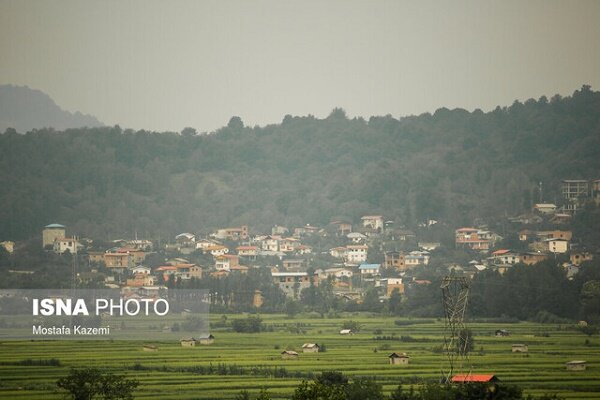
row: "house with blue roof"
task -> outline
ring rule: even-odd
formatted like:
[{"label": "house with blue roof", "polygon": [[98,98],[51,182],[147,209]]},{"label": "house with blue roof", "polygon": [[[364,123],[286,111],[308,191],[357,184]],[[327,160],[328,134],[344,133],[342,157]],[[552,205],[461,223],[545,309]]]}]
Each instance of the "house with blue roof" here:
[{"label": "house with blue roof", "polygon": [[364,264],[360,264],[359,269],[361,276],[364,275],[377,275],[379,274],[380,264],[372,264],[362,263]]}]

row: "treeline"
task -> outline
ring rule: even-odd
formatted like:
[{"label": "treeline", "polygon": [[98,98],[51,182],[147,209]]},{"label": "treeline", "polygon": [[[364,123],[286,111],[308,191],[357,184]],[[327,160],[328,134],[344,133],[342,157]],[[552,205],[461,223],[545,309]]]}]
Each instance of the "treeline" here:
[{"label": "treeline", "polygon": [[286,116],[280,124],[261,127],[245,127],[239,118],[233,118],[227,126],[211,134],[196,135],[189,129],[182,134],[124,130],[117,126],[110,128],[71,129],[60,133],[47,128],[19,135],[10,129],[0,136],[0,240],[22,240],[39,234],[42,227],[51,222],[66,223],[71,233],[101,239],[141,236],[165,240],[182,231],[205,232],[219,226],[245,224],[264,230],[277,223],[293,226],[328,223],[335,216],[357,221],[363,214],[379,213],[409,227],[428,218],[442,220],[452,226],[472,223],[473,219],[516,214],[527,209],[538,199],[537,184],[543,182],[547,201],[560,201],[558,182],[564,178],[596,178],[600,169],[600,94],[585,86],[568,97],[541,98],[498,108],[490,112],[440,109],[434,113],[397,119],[390,116],[348,119],[343,110],[335,109],[327,119]]},{"label": "treeline", "polygon": [[[502,274],[492,270],[487,270],[476,274],[470,284],[470,295],[467,312],[471,318],[499,318],[504,317],[519,320],[527,319],[536,321],[557,323],[581,319],[596,323],[600,323],[600,260],[595,260],[581,264],[579,273],[569,280],[565,269],[552,259],[533,265],[517,264]],[[399,312],[415,316],[442,317],[443,313],[439,283],[443,275],[448,273],[441,270],[437,272],[431,271],[423,272],[421,276],[431,280],[432,284],[426,285],[410,286],[407,291],[406,301]]]},{"label": "treeline", "polygon": [[[436,383],[425,383],[417,389],[413,387],[404,388],[400,385],[388,396],[384,395],[381,383],[370,377],[357,377],[351,380],[339,372],[332,371],[321,373],[311,381],[304,380],[294,391],[291,400],[437,400],[479,400],[483,399],[496,400],[518,400],[522,399],[533,400],[557,400],[562,398],[555,395],[543,395],[539,397],[534,397],[530,395],[524,395],[520,387],[503,383],[485,383],[447,384],[443,385]],[[245,389],[237,396],[235,400],[270,400],[271,396],[266,389],[262,389],[256,397],[251,396]]]},{"label": "treeline", "polygon": [[[467,311],[470,318],[506,318],[516,320],[531,320],[554,323],[569,322],[580,319],[593,323],[600,323],[600,259],[583,263],[578,274],[569,279],[559,260],[549,260],[533,265],[516,264],[503,274],[488,269],[475,275],[470,283],[470,297]],[[394,291],[386,301],[380,301],[380,291],[373,287],[368,288],[360,301],[350,300],[334,295],[332,282],[324,279],[317,285],[312,285],[303,290],[297,300],[287,298],[270,279],[268,269],[251,269],[247,275],[232,275],[226,278],[208,278],[190,282],[187,286],[209,289],[212,293],[216,293],[211,311],[216,312],[256,311],[252,304],[255,289],[262,292],[264,304],[260,312],[284,312],[291,316],[304,312],[313,312],[323,316],[334,316],[338,313],[363,311],[389,315],[419,317],[443,317],[440,283],[449,272],[445,267],[428,266],[416,269],[410,273],[418,280],[431,282],[418,284],[411,282],[411,276],[405,276],[405,294]]]}]

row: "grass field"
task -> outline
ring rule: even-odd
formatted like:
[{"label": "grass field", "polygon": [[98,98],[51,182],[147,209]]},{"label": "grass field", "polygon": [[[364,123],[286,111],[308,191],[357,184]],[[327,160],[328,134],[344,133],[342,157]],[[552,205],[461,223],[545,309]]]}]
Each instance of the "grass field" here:
[{"label": "grass field", "polygon": [[[0,343],[0,399],[58,399],[63,397],[55,388],[55,380],[67,374],[70,367],[97,366],[138,379],[140,384],[135,397],[141,399],[232,399],[242,388],[254,393],[265,387],[274,398],[287,398],[301,380],[325,370],[339,370],[350,376],[373,376],[382,384],[388,393],[398,385],[439,378],[444,355],[433,350],[442,344],[443,324],[439,321],[402,319],[402,327],[393,322],[399,318],[360,316],[347,316],[335,319],[301,318],[290,319],[282,315],[262,315],[264,323],[274,326],[274,331],[257,334],[243,334],[214,329],[215,344],[183,349],[178,342],[89,341],[7,341]],[[470,357],[473,373],[495,373],[502,382],[521,385],[530,394],[557,393],[568,399],[600,399],[600,339],[597,335],[590,338],[566,325],[522,323],[469,323],[475,335],[475,350]],[[349,318],[363,325],[360,332],[352,336],[339,336],[342,323]],[[411,358],[408,366],[390,365],[387,357],[392,351],[408,353]],[[325,343],[327,352],[302,355],[300,346],[307,342]],[[589,362],[587,371],[572,372],[565,369],[565,361],[584,360]],[[301,353],[298,360],[281,360],[280,352],[286,349],[294,349]],[[48,360],[53,358],[60,359],[60,365],[28,365],[22,360]],[[512,343],[523,343],[529,346],[529,354],[510,353]],[[512,334],[508,337],[493,336],[495,329],[508,329]],[[155,352],[142,351],[142,344],[155,344],[160,348]],[[300,324],[305,333],[291,333],[289,328]],[[375,340],[376,336],[392,336],[397,338],[393,340]],[[400,336],[410,336],[409,342],[399,340]],[[229,319],[245,317],[240,315],[228,315]],[[211,316],[214,322],[221,316]]]}]

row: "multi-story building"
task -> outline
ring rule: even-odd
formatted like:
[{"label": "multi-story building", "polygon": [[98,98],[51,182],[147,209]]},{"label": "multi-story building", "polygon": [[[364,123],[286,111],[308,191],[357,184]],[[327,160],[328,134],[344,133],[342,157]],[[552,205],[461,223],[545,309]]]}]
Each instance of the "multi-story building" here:
[{"label": "multi-story building", "polygon": [[104,262],[106,267],[112,269],[123,270],[127,268],[131,268],[135,265],[133,260],[133,256],[131,253],[123,252],[105,252],[104,255]]},{"label": "multi-story building", "polygon": [[294,252],[299,245],[301,244],[299,240],[295,238],[283,238],[278,241],[279,249],[279,251],[284,252]]},{"label": "multi-story building", "polygon": [[381,264],[368,264],[364,263],[359,266],[359,271],[362,277],[363,276],[372,276],[379,275],[380,265]]},{"label": "multi-story building", "polygon": [[389,251],[384,254],[384,264],[385,268],[395,268],[401,271],[403,271],[406,269],[405,256],[402,252],[394,251]]},{"label": "multi-story building", "polygon": [[239,266],[239,255],[230,255],[226,254],[215,257],[215,270],[221,270],[230,271],[232,267]]},{"label": "multi-story building", "polygon": [[213,235],[215,238],[223,240],[231,240],[235,241],[242,240],[248,240],[248,234],[249,230],[247,225],[243,225],[239,227],[237,227],[220,229],[215,233]]},{"label": "multi-story building", "polygon": [[399,293],[402,294],[404,293],[404,285],[402,279],[403,278],[388,278],[385,280],[386,292],[386,297],[390,297],[394,290],[398,289]]},{"label": "multi-story building", "polygon": [[363,263],[367,260],[368,246],[364,245],[347,245],[346,248],[345,260],[347,264],[353,265],[357,265]]},{"label": "multi-story building", "polygon": [[548,257],[548,255],[544,253],[536,252],[528,252],[524,253],[520,253],[520,262],[527,265],[533,265],[539,262],[546,260]]},{"label": "multi-story building", "polygon": [[488,251],[494,244],[498,236],[492,232],[473,228],[459,228],[455,232],[455,239],[456,247],[466,247],[478,251]]},{"label": "multi-story building", "polygon": [[337,221],[333,221],[329,224],[335,229],[337,235],[344,236],[352,232],[352,224],[344,221],[335,220]]},{"label": "multi-story building", "polygon": [[590,186],[588,180],[563,180],[561,183],[561,191],[562,195],[566,202],[564,207],[566,211],[575,212],[582,207],[584,200],[587,199],[589,195]]},{"label": "multi-story building", "polygon": [[266,235],[268,236],[261,237],[258,241],[262,250],[267,251],[277,252],[281,249],[279,249],[279,245],[281,237],[276,235]]},{"label": "multi-story building", "polygon": [[256,246],[239,246],[235,248],[237,252],[240,257],[246,257],[250,259],[254,259],[257,257],[258,253],[258,247]]},{"label": "multi-story building", "polygon": [[384,227],[384,221],[383,216],[379,215],[367,215],[369,216],[364,216],[361,218],[363,225],[364,228],[367,228],[375,230],[382,231]]},{"label": "multi-story building", "polygon": [[188,280],[192,278],[202,278],[202,268],[196,264],[184,263],[179,264],[161,266],[156,269],[157,275],[162,275],[162,279],[167,282],[171,277],[178,278],[184,280]]},{"label": "multi-story building", "polygon": [[61,239],[65,238],[66,234],[66,227],[62,225],[58,224],[52,224],[45,226],[45,227],[42,233],[43,244],[43,248],[47,248],[47,246],[54,246],[55,239]]},{"label": "multi-story building", "polygon": [[279,286],[279,287],[288,297],[299,298],[301,291],[306,288],[310,287],[311,283],[317,286],[319,281],[317,274],[310,278],[307,272],[273,272],[272,275],[273,282]]},{"label": "multi-story building", "polygon": [[360,243],[364,242],[367,238],[367,236],[358,232],[351,232],[346,235],[347,238],[353,242],[351,243]]},{"label": "multi-story building", "polygon": [[418,266],[428,265],[430,256],[428,252],[413,251],[405,256],[405,268],[407,269],[412,268]]},{"label": "multi-story building", "polygon": [[592,181],[592,189],[591,193],[592,195],[592,199],[595,201],[596,205],[600,206],[600,179],[595,179],[597,180]]},{"label": "multi-story building", "polygon": [[304,268],[307,262],[303,259],[286,259],[284,260],[283,261],[283,265],[284,269],[289,270],[298,270]]},{"label": "multi-story building", "polygon": [[569,240],[569,242],[572,238],[572,231],[552,230],[554,231],[538,231],[537,233],[537,237],[542,240],[547,239],[562,239]]},{"label": "multi-story building", "polygon": [[55,240],[53,244],[53,251],[58,254],[62,254],[66,252],[73,254],[77,254],[79,248],[84,247],[78,242],[77,238],[61,238]]},{"label": "multi-story building", "polygon": [[547,250],[553,253],[557,253],[561,254],[567,252],[569,247],[569,241],[564,239],[548,239],[543,242],[547,246]]},{"label": "multi-story building", "polygon": [[513,265],[519,263],[521,259],[519,254],[507,249],[503,249],[492,252],[492,256],[489,259],[493,265]]}]

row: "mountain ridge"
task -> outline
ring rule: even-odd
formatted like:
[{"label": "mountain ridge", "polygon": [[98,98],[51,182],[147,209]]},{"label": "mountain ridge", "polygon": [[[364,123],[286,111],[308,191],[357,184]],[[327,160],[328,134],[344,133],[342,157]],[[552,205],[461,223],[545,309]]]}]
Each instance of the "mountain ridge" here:
[{"label": "mountain ridge", "polygon": [[62,109],[49,95],[37,89],[32,89],[27,86],[9,85],[0,85],[0,133],[11,127],[20,133],[25,133],[34,129],[51,128],[58,130],[85,127],[99,127],[105,125],[94,116],[83,114],[77,111],[73,113]]}]

